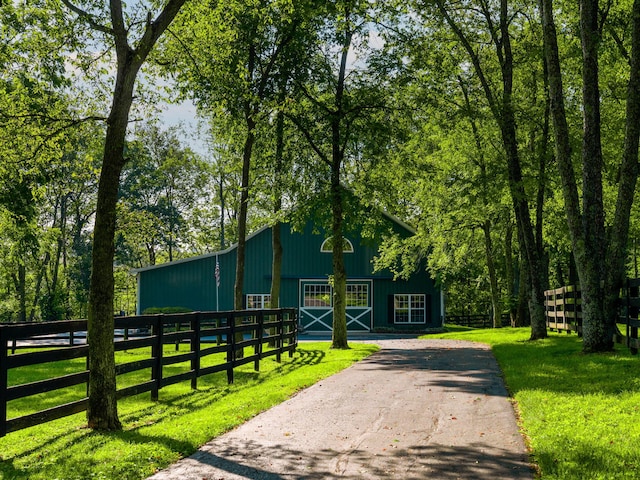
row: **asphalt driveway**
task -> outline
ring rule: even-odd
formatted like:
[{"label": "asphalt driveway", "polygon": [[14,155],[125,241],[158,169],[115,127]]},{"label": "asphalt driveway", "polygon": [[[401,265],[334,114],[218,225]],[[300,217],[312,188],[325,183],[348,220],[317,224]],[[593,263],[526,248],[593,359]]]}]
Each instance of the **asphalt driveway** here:
[{"label": "asphalt driveway", "polygon": [[469,342],[442,340],[396,339],[386,340],[370,339],[382,347],[379,352],[343,371],[312,386],[285,402],[259,415],[232,431],[211,441],[193,455],[152,476],[149,480],[324,479],[533,479],[533,474],[525,445],[495,359],[488,347]]}]

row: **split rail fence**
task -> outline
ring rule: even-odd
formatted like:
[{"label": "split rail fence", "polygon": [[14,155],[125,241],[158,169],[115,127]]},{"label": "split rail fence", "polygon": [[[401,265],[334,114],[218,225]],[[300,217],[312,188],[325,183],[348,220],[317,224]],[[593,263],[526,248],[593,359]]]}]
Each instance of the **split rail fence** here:
[{"label": "split rail fence", "polygon": [[[453,325],[464,326],[474,328],[489,328],[493,327],[493,319],[491,314],[473,314],[451,315],[447,314],[445,321]],[[501,325],[502,327],[510,325],[510,318],[509,314],[501,314]]]},{"label": "split rail fence", "polygon": [[[552,330],[571,332],[576,332],[578,336],[582,334],[582,317],[580,288],[576,285],[571,285],[552,290],[545,291],[545,311],[548,328]],[[621,293],[619,306],[618,327],[613,339],[617,343],[626,345],[633,354],[637,354],[640,344],[638,336],[638,330],[640,326],[640,279],[627,279]],[[620,327],[624,328],[624,333],[620,332]]]},{"label": "split rail fence", "polygon": [[[257,372],[261,359],[274,355],[279,363],[284,352],[292,357],[298,342],[296,309],[269,309],[220,312],[196,312],[184,314],[162,314],[115,318],[114,347],[116,352],[148,348],[150,357],[116,365],[117,377],[146,369],[150,379],[116,390],[119,398],[150,392],[152,400],[157,400],[162,387],[189,380],[193,389],[197,388],[198,377],[225,371],[228,383],[234,383],[234,368],[253,362]],[[87,410],[89,381],[89,348],[86,342],[87,320],[82,320],[0,325],[0,437],[9,433]],[[38,395],[84,384],[83,397],[67,403],[13,418],[7,419],[7,406],[9,402],[27,398],[35,404],[39,402]],[[62,362],[85,358],[79,371],[59,376],[23,383],[15,382],[20,376],[20,368],[46,369],[56,362]],[[168,355],[165,351],[166,344],[176,344],[176,351]],[[184,354],[180,352],[179,346],[187,344],[189,348]],[[253,353],[245,352],[246,347],[253,347]],[[176,369],[181,364],[186,368]]]}]

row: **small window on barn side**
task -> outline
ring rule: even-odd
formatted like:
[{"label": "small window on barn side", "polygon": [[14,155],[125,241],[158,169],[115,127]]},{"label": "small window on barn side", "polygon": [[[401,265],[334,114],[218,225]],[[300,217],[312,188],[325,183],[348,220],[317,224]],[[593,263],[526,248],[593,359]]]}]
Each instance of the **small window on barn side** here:
[{"label": "small window on barn side", "polygon": [[246,309],[266,309],[270,308],[270,303],[271,301],[270,294],[247,294],[246,297]]},{"label": "small window on barn side", "polygon": [[396,294],[394,297],[394,323],[402,324],[417,323],[426,323],[426,296],[423,294]]},{"label": "small window on barn side", "polygon": [[[333,237],[329,237],[325,239],[321,246],[321,253],[332,253],[333,249]],[[347,239],[343,237],[343,253],[354,253],[354,248],[351,242]]]}]

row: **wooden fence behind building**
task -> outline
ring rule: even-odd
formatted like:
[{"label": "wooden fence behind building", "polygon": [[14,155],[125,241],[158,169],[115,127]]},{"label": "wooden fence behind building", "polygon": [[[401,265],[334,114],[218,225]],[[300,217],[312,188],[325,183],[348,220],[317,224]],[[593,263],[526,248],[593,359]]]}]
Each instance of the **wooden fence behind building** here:
[{"label": "wooden fence behind building", "polygon": [[[547,322],[547,327],[552,330],[571,332],[582,334],[582,322],[581,295],[579,286],[573,285],[545,291],[545,311]],[[640,344],[638,336],[640,305],[640,279],[627,279],[621,293],[619,306],[618,327],[613,339],[617,343],[628,346],[633,354],[637,354]]]},{"label": "wooden fence behind building", "polygon": [[[450,324],[475,328],[489,328],[493,327],[493,317],[489,314],[474,314],[452,315],[447,314],[445,322]],[[509,314],[501,314],[501,325],[502,327],[510,325],[510,318]]]}]

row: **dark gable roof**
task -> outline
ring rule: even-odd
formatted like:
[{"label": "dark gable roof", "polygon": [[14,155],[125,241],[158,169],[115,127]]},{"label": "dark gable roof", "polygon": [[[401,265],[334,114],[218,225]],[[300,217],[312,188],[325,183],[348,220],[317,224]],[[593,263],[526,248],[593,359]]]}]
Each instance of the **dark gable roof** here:
[{"label": "dark gable roof", "polygon": [[[135,274],[147,271],[189,262],[226,254],[231,251],[237,248],[237,243],[223,250],[186,258],[151,266],[134,269],[130,271]],[[397,224],[412,234],[416,233],[415,229],[396,217],[386,212],[382,211],[382,215],[389,220]],[[266,225],[248,235],[246,238],[247,241],[263,232],[272,226]]]}]

